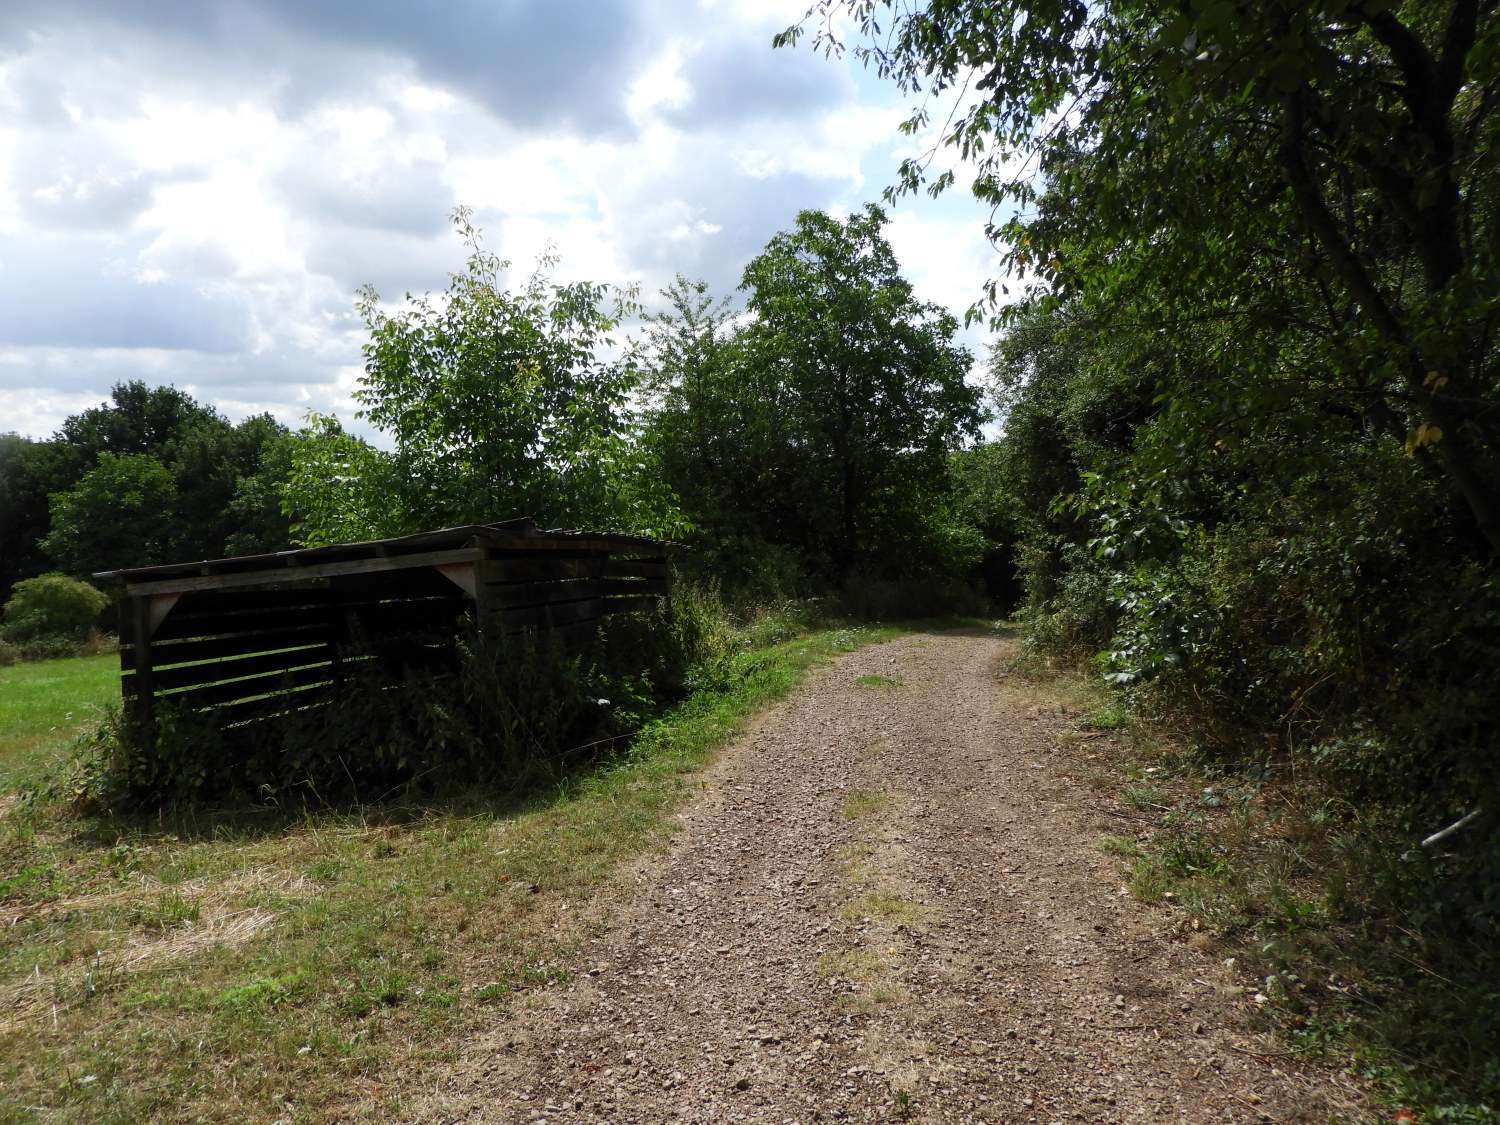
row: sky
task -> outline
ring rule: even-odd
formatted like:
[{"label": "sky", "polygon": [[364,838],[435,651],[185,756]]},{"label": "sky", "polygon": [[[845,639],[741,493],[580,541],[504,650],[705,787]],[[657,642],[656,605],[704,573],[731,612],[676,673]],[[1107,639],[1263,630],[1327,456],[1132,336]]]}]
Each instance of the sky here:
[{"label": "sky", "polygon": [[[826,59],[809,45],[773,51],[771,37],[804,14],[806,0],[363,0],[6,0],[0,19],[0,429],[44,439],[70,414],[101,403],[120,380],[176,385],[234,420],[265,411],[296,427],[311,409],[352,421],[366,329],[353,310],[356,289],[371,284],[386,300],[444,288],[465,257],[449,218],[455,206],[471,207],[489,248],[513,263],[517,282],[549,245],[560,256],[557,279],[635,284],[651,299],[679,272],[730,295],[748,261],[803,208],[844,214],[880,197],[902,157],[926,151],[932,139],[899,134],[905,104],[897,92],[848,60]],[[905,198],[892,207],[887,235],[919,295],[962,314],[1001,267],[982,230],[989,212],[960,188],[938,199]],[[963,339],[977,353],[984,341],[976,329]]]}]

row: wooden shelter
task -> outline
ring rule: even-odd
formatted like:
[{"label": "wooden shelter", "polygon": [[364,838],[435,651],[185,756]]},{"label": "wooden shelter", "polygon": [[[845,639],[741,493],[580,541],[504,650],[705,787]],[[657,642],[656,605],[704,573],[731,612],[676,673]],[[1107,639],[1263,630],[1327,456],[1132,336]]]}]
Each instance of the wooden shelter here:
[{"label": "wooden shelter", "polygon": [[488,638],[549,629],[571,648],[583,643],[609,614],[648,609],[670,592],[667,542],[629,535],[575,531],[539,531],[528,518],[499,524],[450,528],[395,538],[206,561],[104,572],[95,576],[124,582],[120,621],[122,689],[128,715],[148,719],[159,701],[210,714],[220,726],[305,706],[347,675],[350,662],[376,659],[430,665],[455,656],[455,640],[468,620]]}]

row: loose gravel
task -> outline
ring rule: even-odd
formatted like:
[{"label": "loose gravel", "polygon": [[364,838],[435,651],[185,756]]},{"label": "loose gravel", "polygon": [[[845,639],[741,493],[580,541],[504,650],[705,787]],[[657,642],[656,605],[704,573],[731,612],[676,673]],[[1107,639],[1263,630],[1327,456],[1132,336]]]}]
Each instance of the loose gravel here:
[{"label": "loose gravel", "polygon": [[471,1043],[414,1112],[420,1122],[650,1123],[977,1122],[1262,1122],[1318,1119],[1358,1103],[1358,1092],[1297,1064],[1246,1029],[1247,989],[1208,941],[1183,942],[1166,913],[1133,901],[1098,842],[1106,830],[1097,792],[1072,777],[1061,736],[1076,726],[1067,714],[1009,703],[1001,687],[1009,641],[979,632],[914,635],[852,653],[762,718],[708,769],[667,852],[623,874],[638,890],[589,945],[571,982],[536,994]]}]

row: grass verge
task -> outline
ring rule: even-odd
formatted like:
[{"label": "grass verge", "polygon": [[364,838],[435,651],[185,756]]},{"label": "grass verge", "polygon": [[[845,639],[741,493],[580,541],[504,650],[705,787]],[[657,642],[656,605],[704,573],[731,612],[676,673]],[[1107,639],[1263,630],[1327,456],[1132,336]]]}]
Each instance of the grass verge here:
[{"label": "grass verge", "polygon": [[1136,899],[1168,911],[1175,934],[1200,954],[1228,960],[1244,975],[1242,1006],[1254,1025],[1276,1034],[1306,1063],[1350,1070],[1371,1083],[1389,1120],[1494,1125],[1500,1118],[1500,948],[1483,934],[1459,942],[1424,924],[1424,895],[1435,918],[1443,888],[1415,833],[1387,809],[1356,807],[1313,771],[1255,757],[1236,763],[1196,751],[1171,734],[1130,718],[1117,697],[1081,676],[1024,662],[1009,670],[1001,687],[1023,706],[1075,716],[1074,729],[1060,735],[1064,771],[1094,788],[1113,827],[1099,839],[1100,850],[1118,860],[1122,880]]},{"label": "grass verge", "polygon": [[669,814],[696,786],[692,776],[750,715],[794,689],[810,668],[902,629],[834,629],[739,653],[724,675],[638,735],[629,754],[570,777],[554,790],[528,799],[477,789],[422,801],[330,810],[275,807],[165,810],[144,819],[74,819],[46,800],[23,800],[0,818],[0,1109],[0,1123],[37,1120],[105,1123],[273,1120],[290,1123],[403,1118],[434,1069],[455,1057],[458,1044],[536,985],[568,979],[579,948],[628,887],[612,877],[623,862],[665,842]]}]

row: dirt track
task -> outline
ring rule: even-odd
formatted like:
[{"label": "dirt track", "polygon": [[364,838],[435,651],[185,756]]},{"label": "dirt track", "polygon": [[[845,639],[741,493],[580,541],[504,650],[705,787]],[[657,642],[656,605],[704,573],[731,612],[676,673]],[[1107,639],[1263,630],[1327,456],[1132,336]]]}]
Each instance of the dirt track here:
[{"label": "dirt track", "polygon": [[668,852],[631,872],[640,889],[586,954],[574,983],[545,992],[474,1042],[417,1110],[423,1122],[793,1122],[914,1120],[928,1122],[1242,1122],[1300,1120],[1350,1096],[1291,1066],[1277,1048],[1243,1030],[1246,989],[1210,948],[1196,950],[1172,936],[1171,919],[1130,899],[1097,839],[1120,828],[1098,813],[1099,796],[1071,776],[1078,752],[1057,739],[1073,721],[1005,702],[999,683],[1007,643],[989,635],[912,636],[854,653],[765,717],[711,767]]}]

